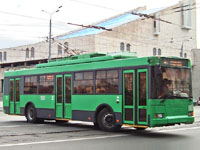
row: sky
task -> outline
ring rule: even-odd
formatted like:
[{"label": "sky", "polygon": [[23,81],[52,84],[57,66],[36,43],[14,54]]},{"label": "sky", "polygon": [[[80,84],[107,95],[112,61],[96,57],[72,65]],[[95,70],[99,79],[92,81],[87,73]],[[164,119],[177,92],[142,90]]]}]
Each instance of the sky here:
[{"label": "sky", "polygon": [[[0,6],[0,49],[18,46],[31,44],[43,41],[45,40],[49,33],[49,25],[50,13],[55,12],[59,6],[63,7],[59,9],[59,12],[53,13],[52,18],[52,35],[55,36],[63,34],[74,30],[78,28],[78,27],[66,24],[71,23],[88,25],[108,18],[116,15],[133,9],[139,7],[143,6],[147,6],[147,9],[165,7],[170,6],[179,2],[179,0],[0,0],[1,5]],[[196,0],[197,4],[197,32],[198,48],[200,48],[200,30],[198,26],[200,27],[200,0]]]}]

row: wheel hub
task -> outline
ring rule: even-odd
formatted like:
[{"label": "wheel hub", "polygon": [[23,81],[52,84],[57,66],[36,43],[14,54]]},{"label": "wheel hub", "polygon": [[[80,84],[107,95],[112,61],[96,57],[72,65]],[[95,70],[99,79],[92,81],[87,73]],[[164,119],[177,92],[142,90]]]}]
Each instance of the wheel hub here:
[{"label": "wheel hub", "polygon": [[104,124],[107,126],[113,126],[114,120],[114,118],[112,114],[107,114],[106,116],[105,114],[104,120]]}]

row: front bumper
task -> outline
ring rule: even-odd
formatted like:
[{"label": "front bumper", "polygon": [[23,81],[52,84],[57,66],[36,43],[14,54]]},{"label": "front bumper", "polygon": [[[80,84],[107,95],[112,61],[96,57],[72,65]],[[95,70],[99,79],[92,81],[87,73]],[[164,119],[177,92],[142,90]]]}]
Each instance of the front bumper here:
[{"label": "front bumper", "polygon": [[180,116],[168,116],[164,118],[156,118],[151,120],[150,123],[150,127],[154,127],[171,125],[183,123],[188,124],[192,124],[194,121],[194,117],[192,116],[182,115]]}]

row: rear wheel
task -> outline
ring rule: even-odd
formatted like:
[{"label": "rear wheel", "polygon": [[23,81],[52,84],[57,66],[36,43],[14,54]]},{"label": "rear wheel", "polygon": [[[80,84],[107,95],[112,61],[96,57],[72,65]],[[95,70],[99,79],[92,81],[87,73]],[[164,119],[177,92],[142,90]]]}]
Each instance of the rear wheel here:
[{"label": "rear wheel", "polygon": [[106,108],[105,108],[101,111],[100,112],[97,119],[98,120],[98,124],[101,129],[105,131],[115,131],[120,129],[121,127],[120,125],[116,125],[116,121],[115,116],[113,112]]},{"label": "rear wheel", "polygon": [[37,120],[36,110],[34,106],[33,105],[29,105],[27,108],[26,112],[26,116],[27,122],[34,123],[35,123],[39,120]]}]

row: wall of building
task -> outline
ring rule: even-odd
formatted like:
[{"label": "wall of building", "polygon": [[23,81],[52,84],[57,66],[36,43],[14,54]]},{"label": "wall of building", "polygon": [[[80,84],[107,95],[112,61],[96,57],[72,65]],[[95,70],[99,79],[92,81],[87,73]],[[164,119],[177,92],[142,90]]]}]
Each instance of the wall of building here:
[{"label": "wall of building", "polygon": [[[120,43],[123,42],[125,46],[126,51],[126,44],[131,44],[131,51],[136,52],[138,57],[145,56],[152,56],[154,47],[158,53],[158,49],[161,49],[161,56],[176,56],[180,57],[181,49],[183,45],[183,54],[187,53],[187,58],[191,59],[193,63],[191,50],[197,46],[196,39],[196,9],[191,10],[191,28],[183,28],[182,23],[182,12],[173,13],[174,9],[171,8],[182,6],[179,4],[175,5],[175,6],[165,9],[158,13],[156,13],[160,15],[160,19],[165,21],[159,21],[160,27],[160,31],[155,35],[154,20],[152,19],[148,19],[146,18],[131,22],[112,29],[112,31],[103,32],[95,36],[95,51],[100,52],[98,51],[107,52],[105,53],[120,51]],[[163,22],[168,21],[169,23]]]},{"label": "wall of building", "polygon": [[[156,20],[149,18],[150,19],[145,18],[139,19],[122,25],[114,28],[110,31],[104,31],[98,34],[94,35],[83,36],[61,40],[52,40],[52,44],[51,57],[54,58],[63,57],[75,54],[84,53],[98,52],[105,53],[117,52],[121,51],[120,48],[120,44],[124,42],[124,51],[127,51],[126,46],[130,44],[130,52],[136,52],[138,57],[147,56],[153,56],[153,49],[155,49],[158,56],[158,49],[162,50],[160,56],[180,56],[181,48],[183,49],[183,53],[187,53],[187,58],[191,59],[193,65],[199,61],[193,57],[193,53],[191,50],[196,48],[196,9],[191,9],[191,27],[187,28],[183,27],[183,12],[173,12],[176,11],[172,8],[179,7],[184,4],[180,3],[174,6],[169,7],[153,15],[165,21]],[[4,53],[5,51],[7,54],[7,58],[5,62],[4,59],[1,60],[0,65],[8,63],[23,62],[34,60],[44,59],[48,58],[49,45],[48,41],[44,41],[39,43],[17,47],[4,49],[1,49],[0,52]],[[0,83],[3,78],[3,71],[19,67],[11,66],[7,68],[0,68]],[[31,49],[34,49],[34,57],[32,57],[31,53]],[[160,30],[156,30],[154,22]],[[192,4],[196,0],[190,0]],[[29,52],[29,54],[27,58],[27,48]],[[58,52],[60,48],[62,52]]]},{"label": "wall of building", "polygon": [[199,84],[200,76],[200,58],[199,60],[200,56],[200,49],[193,49],[192,52],[194,53],[193,58],[194,61],[192,73],[192,81],[193,93],[193,97],[196,101],[200,96],[200,82]]}]

